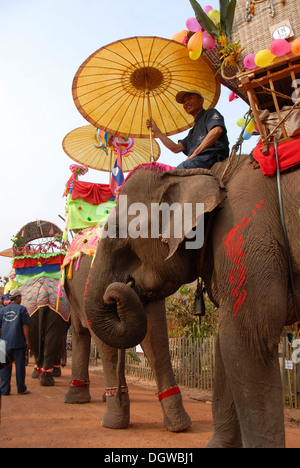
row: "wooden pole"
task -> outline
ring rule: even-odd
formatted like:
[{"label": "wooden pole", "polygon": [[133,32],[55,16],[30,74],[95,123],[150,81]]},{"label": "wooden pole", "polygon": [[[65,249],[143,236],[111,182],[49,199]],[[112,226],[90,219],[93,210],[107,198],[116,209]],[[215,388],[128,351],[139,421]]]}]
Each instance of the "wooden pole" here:
[{"label": "wooden pole", "polygon": [[[148,88],[146,88],[146,94],[148,109],[148,114],[150,121],[152,118],[151,106],[150,99],[150,92]],[[152,162],[154,161],[154,157],[153,140],[153,136],[151,128],[150,129],[150,151],[151,149],[150,161]]]}]

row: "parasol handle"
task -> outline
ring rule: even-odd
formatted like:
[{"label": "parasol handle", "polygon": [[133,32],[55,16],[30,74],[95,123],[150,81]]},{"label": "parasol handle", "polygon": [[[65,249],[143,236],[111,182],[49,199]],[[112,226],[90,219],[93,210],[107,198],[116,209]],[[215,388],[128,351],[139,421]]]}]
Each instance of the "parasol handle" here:
[{"label": "parasol handle", "polygon": [[[153,140],[153,136],[151,128],[150,129],[150,148],[151,152],[150,161],[153,162],[154,160],[154,155]],[[148,90],[146,90],[146,92],[148,108],[149,119],[151,120],[152,118],[151,106],[150,101],[150,91]]]},{"label": "parasol handle", "polygon": [[113,163],[112,159],[113,155],[112,157],[112,151],[110,147],[109,150],[108,148],[110,163],[109,161],[110,166],[109,177],[109,183],[111,183],[111,179],[112,175],[113,164],[111,163]]}]

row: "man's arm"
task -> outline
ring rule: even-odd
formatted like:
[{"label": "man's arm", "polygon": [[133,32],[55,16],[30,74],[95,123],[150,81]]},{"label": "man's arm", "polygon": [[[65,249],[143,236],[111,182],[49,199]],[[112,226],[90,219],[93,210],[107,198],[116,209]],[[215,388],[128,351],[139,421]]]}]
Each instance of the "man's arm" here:
[{"label": "man's arm", "polygon": [[171,151],[176,154],[181,152],[185,150],[184,146],[180,143],[175,143],[169,138],[160,131],[153,119],[149,119],[146,123],[149,130],[151,129],[155,136],[155,137],[159,138],[162,143],[163,143],[165,147]]},{"label": "man's arm", "polygon": [[29,325],[23,325],[23,332],[25,337],[27,348],[28,349],[30,349],[29,332]]},{"label": "man's arm", "polygon": [[214,145],[215,142],[219,139],[222,134],[224,130],[222,126],[216,126],[208,133],[202,142],[196,149],[188,158],[189,159],[199,155],[207,149]]}]

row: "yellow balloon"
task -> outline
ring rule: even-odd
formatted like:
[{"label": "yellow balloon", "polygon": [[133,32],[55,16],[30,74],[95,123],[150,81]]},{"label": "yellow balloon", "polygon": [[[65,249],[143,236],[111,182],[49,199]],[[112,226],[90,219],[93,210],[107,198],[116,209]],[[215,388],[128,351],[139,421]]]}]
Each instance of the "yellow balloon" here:
[{"label": "yellow balloon", "polygon": [[194,52],[190,51],[189,52],[189,57],[193,60],[198,60],[202,53],[202,45],[201,48],[197,51]]},{"label": "yellow balloon", "polygon": [[215,24],[216,25],[218,25],[220,22],[220,12],[218,10],[214,9],[213,9],[209,11],[207,15]]},{"label": "yellow balloon", "polygon": [[188,49],[190,52],[194,52],[198,51],[202,47],[203,31],[198,31],[189,39],[188,44]]},{"label": "yellow balloon", "polygon": [[237,124],[238,126],[243,128],[244,127],[246,123],[246,119],[244,118],[242,118],[238,120]]},{"label": "yellow balloon", "polygon": [[266,67],[271,64],[276,57],[276,56],[271,53],[270,50],[264,49],[262,50],[256,54],[255,59],[254,59],[257,66],[262,68]]},{"label": "yellow balloon", "polygon": [[255,129],[255,125],[254,121],[250,121],[246,128],[246,131],[250,134],[252,134],[253,133]]}]

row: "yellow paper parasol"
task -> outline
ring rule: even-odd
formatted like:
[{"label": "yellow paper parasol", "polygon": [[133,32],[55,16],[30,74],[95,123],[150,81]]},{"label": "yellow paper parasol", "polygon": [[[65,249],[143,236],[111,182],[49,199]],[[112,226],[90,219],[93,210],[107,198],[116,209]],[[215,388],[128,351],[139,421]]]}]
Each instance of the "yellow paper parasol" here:
[{"label": "yellow paper parasol", "polygon": [[5,250],[0,252],[0,256],[7,257],[7,258],[11,258],[13,257],[13,253],[12,248],[9,248]]},{"label": "yellow paper parasol", "polygon": [[[83,165],[93,169],[109,172],[112,171],[118,150],[121,149],[122,159],[122,166],[123,172],[129,172],[138,165],[149,161],[150,145],[149,140],[128,138],[128,139],[113,137],[113,135],[106,133],[97,129],[92,125],[88,125],[76,129],[67,134],[64,139],[62,145],[65,152],[71,159]],[[154,160],[158,159],[160,155],[160,148],[157,142],[154,140]]]},{"label": "yellow paper parasol", "polygon": [[190,59],[187,47],[180,43],[157,37],[133,37],[115,42],[99,49],[86,60],[80,67],[75,76],[72,89],[74,102],[80,112],[86,120],[96,127],[115,135],[143,138],[149,137],[146,121],[149,117],[153,118],[160,129],[167,135],[172,135],[183,131],[191,127],[193,123],[193,117],[186,114],[182,105],[176,102],[175,97],[180,90],[199,90],[204,98],[204,108],[215,107],[220,94],[220,83],[209,63],[202,56],[196,61]]}]

